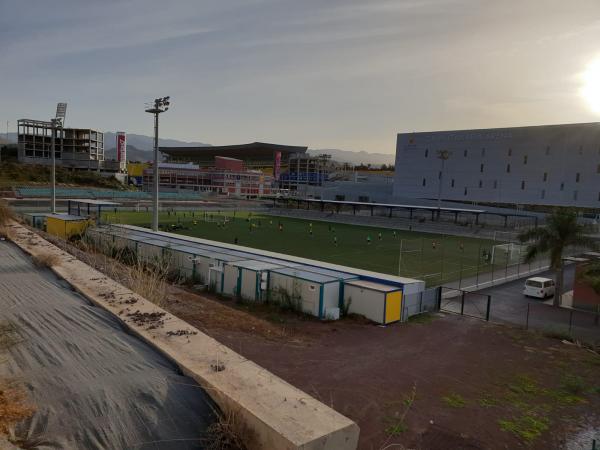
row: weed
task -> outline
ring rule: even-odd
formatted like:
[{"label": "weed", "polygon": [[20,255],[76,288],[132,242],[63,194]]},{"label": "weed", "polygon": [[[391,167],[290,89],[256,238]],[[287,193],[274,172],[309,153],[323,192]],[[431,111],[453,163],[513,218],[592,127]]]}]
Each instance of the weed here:
[{"label": "weed", "polygon": [[500,400],[490,395],[484,395],[479,401],[479,405],[483,407],[491,407],[496,406],[500,404]]},{"label": "weed", "polygon": [[253,443],[256,443],[256,438],[253,431],[245,425],[237,413],[233,412],[224,413],[216,412],[216,420],[206,429],[205,436],[202,440],[205,448],[208,450],[244,450]]},{"label": "weed", "polygon": [[451,393],[446,396],[442,397],[442,399],[445,404],[450,407],[457,408],[462,408],[466,406],[466,400],[459,394],[455,393]]},{"label": "weed", "polygon": [[404,410],[400,415],[397,411],[392,419],[390,419],[391,423],[385,430],[385,433],[389,436],[381,447],[381,448],[385,448],[385,446],[391,437],[397,436],[407,431],[408,427],[405,422],[406,417],[414,403],[416,396],[417,391],[416,386],[415,382],[409,394],[402,400],[402,405],[404,406]]},{"label": "weed", "polygon": [[422,313],[420,314],[414,315],[408,318],[408,322],[410,323],[421,324],[427,324],[432,322],[436,318],[433,314],[429,313]]},{"label": "weed", "polygon": [[508,385],[509,390],[515,394],[520,395],[534,395],[542,393],[543,390],[539,387],[537,382],[532,378],[529,375],[523,374],[516,376],[514,382]]},{"label": "weed", "polygon": [[13,211],[5,200],[0,200],[0,226],[6,226],[9,222],[15,218]]},{"label": "weed", "polygon": [[545,336],[549,338],[561,340],[572,341],[573,338],[571,334],[570,334],[566,331],[560,329],[548,328],[541,333]]},{"label": "weed", "polygon": [[46,268],[51,268],[54,266],[58,265],[59,261],[60,261],[59,257],[55,254],[51,253],[41,253],[32,257],[34,264],[39,267]]},{"label": "weed", "polygon": [[566,374],[562,379],[560,385],[560,389],[566,392],[575,395],[583,394],[586,390],[586,386],[584,380],[579,376],[574,375],[570,374]]},{"label": "weed", "polygon": [[511,432],[528,443],[534,440],[549,428],[549,419],[545,417],[536,415],[532,413],[527,413],[509,420],[498,420],[502,430]]}]

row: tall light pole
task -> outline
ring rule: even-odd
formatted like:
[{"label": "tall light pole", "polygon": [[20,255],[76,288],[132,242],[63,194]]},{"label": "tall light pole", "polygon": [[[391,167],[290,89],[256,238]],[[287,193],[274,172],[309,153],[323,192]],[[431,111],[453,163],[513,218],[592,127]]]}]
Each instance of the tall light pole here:
[{"label": "tall light pole", "polygon": [[441,199],[443,182],[443,178],[445,163],[446,159],[447,161],[452,153],[447,150],[437,150],[437,158],[441,160],[441,168],[438,179],[438,188],[437,209],[437,215],[439,221],[441,210]]},{"label": "tall light pole", "polygon": [[51,156],[52,160],[51,179],[51,211],[54,215],[56,212],[56,169],[55,146],[55,137],[57,129],[62,128],[64,120],[66,116],[67,103],[57,103],[55,118],[50,120],[51,126]]},{"label": "tall light pole", "polygon": [[148,104],[145,111],[154,115],[154,154],[153,177],[153,206],[152,229],[154,231],[158,231],[158,227],[159,189],[159,174],[158,145],[159,133],[158,129],[159,123],[159,114],[168,110],[170,103],[170,96],[155,99],[152,103]]}]

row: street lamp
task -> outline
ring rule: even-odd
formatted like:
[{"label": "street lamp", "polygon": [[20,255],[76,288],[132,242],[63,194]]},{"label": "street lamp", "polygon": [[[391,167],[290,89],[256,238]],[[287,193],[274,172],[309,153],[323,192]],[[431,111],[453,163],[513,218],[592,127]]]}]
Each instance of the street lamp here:
[{"label": "street lamp", "polygon": [[56,212],[56,169],[55,146],[55,136],[57,129],[62,128],[66,115],[67,103],[57,103],[55,118],[50,120],[51,126],[51,155],[52,159],[51,182],[51,211],[54,215]]},{"label": "street lamp", "polygon": [[146,105],[145,111],[154,115],[154,156],[153,179],[153,208],[152,227],[153,231],[158,231],[158,200],[159,192],[158,143],[158,132],[159,114],[168,111],[170,104],[170,96],[159,98]]},{"label": "street lamp", "polygon": [[451,152],[447,150],[437,150],[437,158],[441,160],[441,170],[439,174],[438,181],[438,191],[437,208],[438,208],[437,215],[439,221],[441,209],[441,198],[443,181],[443,177],[445,162],[451,156]]}]

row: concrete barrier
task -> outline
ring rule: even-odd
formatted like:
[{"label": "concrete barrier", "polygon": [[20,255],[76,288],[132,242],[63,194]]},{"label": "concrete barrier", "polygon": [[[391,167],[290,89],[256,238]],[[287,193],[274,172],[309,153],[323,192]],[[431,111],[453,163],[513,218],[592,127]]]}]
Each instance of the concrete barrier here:
[{"label": "concrete barrier", "polygon": [[225,414],[235,414],[241,424],[248,449],[275,450],[279,449],[336,450],[356,449],[360,429],[354,422],[198,330],[70,255],[19,224],[13,223],[14,242],[30,255],[55,254],[59,262],[51,269],[92,302],[116,315],[129,329],[175,362],[187,376],[192,377],[209,393]]}]

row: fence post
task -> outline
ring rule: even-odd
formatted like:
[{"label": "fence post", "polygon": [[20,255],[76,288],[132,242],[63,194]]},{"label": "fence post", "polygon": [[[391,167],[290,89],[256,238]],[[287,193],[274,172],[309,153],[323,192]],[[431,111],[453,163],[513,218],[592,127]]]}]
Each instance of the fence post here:
[{"label": "fence post", "polygon": [[491,295],[488,295],[487,298],[486,319],[486,321],[489,321],[490,319],[491,298]]},{"label": "fence post", "polygon": [[442,288],[440,285],[437,289],[437,310],[440,311],[441,309],[442,290]]},{"label": "fence post", "polygon": [[572,326],[573,312],[575,311],[571,310],[570,312],[569,323],[569,335],[572,335]]},{"label": "fence post", "polygon": [[422,305],[423,301],[422,296],[423,298],[423,292],[420,292],[419,310],[419,313],[422,313],[423,312]]},{"label": "fence post", "polygon": [[464,311],[465,292],[466,291],[462,291],[461,300],[461,310],[460,314],[463,315]]},{"label": "fence post", "polygon": [[528,330],[529,317],[530,311],[530,302],[528,302],[527,305],[526,323],[525,329]]}]

